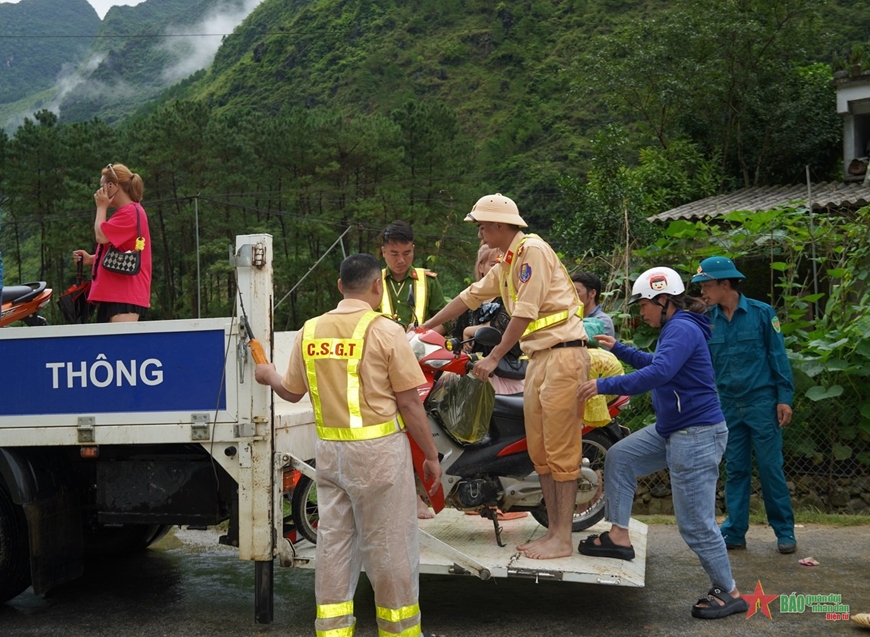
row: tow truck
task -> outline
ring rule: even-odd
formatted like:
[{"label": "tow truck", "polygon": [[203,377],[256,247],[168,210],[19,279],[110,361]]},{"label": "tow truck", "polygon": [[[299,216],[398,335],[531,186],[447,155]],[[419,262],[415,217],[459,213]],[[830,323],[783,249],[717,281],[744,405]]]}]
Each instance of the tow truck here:
[{"label": "tow truck", "polygon": [[[253,562],[255,571],[255,622],[272,623],[274,564],[294,568],[316,568],[314,545],[296,535],[286,512],[295,475],[317,476],[313,463],[316,434],[310,402],[285,403],[253,380],[254,363],[248,343],[252,337],[262,342],[279,370],[286,368],[295,333],[272,330],[273,302],[272,237],[265,234],[239,235],[230,256],[237,280],[236,311],[232,317],[0,329],[0,539],[0,602],[11,600],[30,586],[39,595],[80,576],[90,555],[120,554],[145,548],[176,524],[195,529],[227,523],[220,542],[237,547],[239,559]],[[643,587],[646,556],[646,525],[633,520],[629,531],[638,557],[630,562],[580,556],[543,561],[527,559],[513,547],[545,532],[531,517],[504,524],[502,548],[495,543],[491,522],[446,509],[430,520],[421,520],[421,572],[488,578],[522,578]]]}]

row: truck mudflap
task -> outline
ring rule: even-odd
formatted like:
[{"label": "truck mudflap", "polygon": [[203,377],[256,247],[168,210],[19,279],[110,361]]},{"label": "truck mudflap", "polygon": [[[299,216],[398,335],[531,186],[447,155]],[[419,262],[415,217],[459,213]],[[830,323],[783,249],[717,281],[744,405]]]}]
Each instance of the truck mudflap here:
[{"label": "truck mudflap", "polygon": [[[637,556],[631,561],[584,556],[575,551],[571,557],[548,560],[535,560],[526,557],[514,547],[543,535],[546,529],[530,517],[502,522],[502,540],[506,546],[500,548],[496,542],[492,522],[480,517],[470,516],[452,509],[444,509],[431,520],[419,520],[421,553],[420,573],[475,576],[485,580],[492,578],[524,578],[536,581],[560,581],[638,587],[645,586],[645,569],[647,550],[647,525],[632,519],[628,530]],[[293,545],[293,567],[315,568],[315,546],[303,539]],[[611,525],[603,522],[582,532],[574,533],[572,542],[575,546],[589,534],[607,531]]]}]

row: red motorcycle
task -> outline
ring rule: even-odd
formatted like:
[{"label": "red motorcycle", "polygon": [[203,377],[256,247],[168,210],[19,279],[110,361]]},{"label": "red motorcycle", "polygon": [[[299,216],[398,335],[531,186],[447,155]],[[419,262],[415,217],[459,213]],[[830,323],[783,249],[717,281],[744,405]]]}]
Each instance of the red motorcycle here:
[{"label": "red motorcycle", "polygon": [[[522,395],[495,395],[495,405],[484,437],[471,443],[461,441],[452,434],[438,405],[444,402],[432,399],[443,384],[450,382],[449,372],[465,376],[481,355],[464,351],[459,339],[448,339],[434,331],[410,332],[409,339],[427,382],[419,388],[442,467],[441,487],[430,500],[436,514],[446,506],[465,511],[474,511],[493,521],[497,542],[502,547],[497,512],[528,511],[543,526],[548,526],[548,516],[539,480],[527,451]],[[598,523],[604,517],[603,472],[606,451],[628,432],[615,419],[630,398],[623,395],[609,405],[611,423],[599,428],[584,427],[582,456],[575,511],[572,528],[575,533]],[[316,542],[317,511],[315,485],[308,477],[302,475],[292,495],[292,515],[296,531],[311,542]],[[492,327],[481,327],[473,340],[485,346],[496,346],[502,334]],[[423,451],[410,439],[415,471],[422,481]]]},{"label": "red motorcycle", "polygon": [[2,288],[2,315],[0,315],[0,328],[20,320],[29,326],[42,326],[47,325],[46,319],[38,314],[40,310],[49,303],[52,296],[52,289],[47,287],[46,282],[33,282],[15,286],[7,286]]}]

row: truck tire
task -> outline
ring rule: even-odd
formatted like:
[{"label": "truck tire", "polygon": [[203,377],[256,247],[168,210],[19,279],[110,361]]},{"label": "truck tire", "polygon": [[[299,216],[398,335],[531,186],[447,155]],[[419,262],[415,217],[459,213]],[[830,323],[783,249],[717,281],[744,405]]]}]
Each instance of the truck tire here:
[{"label": "truck tire", "polygon": [[[575,512],[572,524],[572,532],[578,532],[586,529],[596,524],[604,517],[603,476],[605,458],[608,450],[614,442],[608,434],[601,430],[596,430],[584,435],[582,442],[583,453],[582,457],[589,460],[591,469],[599,475],[600,486],[582,511]],[[532,510],[533,517],[543,526],[548,527],[549,520],[546,508]]]},{"label": "truck tire", "polygon": [[[302,475],[293,491],[291,501],[291,516],[298,535],[312,543],[316,544],[317,538],[317,527],[319,519],[316,483],[307,476]],[[314,461],[309,461],[309,464],[314,465]]]},{"label": "truck tire", "polygon": [[85,554],[90,557],[120,557],[128,554],[142,551],[166,535],[171,526],[163,525],[150,525],[126,524],[119,526],[102,526],[96,529],[85,529],[84,535],[85,549]]},{"label": "truck tire", "polygon": [[27,524],[22,507],[15,504],[2,486],[0,486],[0,604],[16,597],[30,585],[29,546]]}]

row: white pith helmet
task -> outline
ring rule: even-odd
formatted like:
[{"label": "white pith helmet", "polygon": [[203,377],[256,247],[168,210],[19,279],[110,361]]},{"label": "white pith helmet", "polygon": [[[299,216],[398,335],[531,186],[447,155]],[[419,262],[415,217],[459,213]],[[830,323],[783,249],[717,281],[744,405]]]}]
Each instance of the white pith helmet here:
[{"label": "white pith helmet", "polygon": [[513,200],[498,193],[491,195],[487,195],[479,199],[464,220],[472,222],[486,222],[503,223],[523,227],[527,227],[526,223],[519,214],[518,208]]}]

